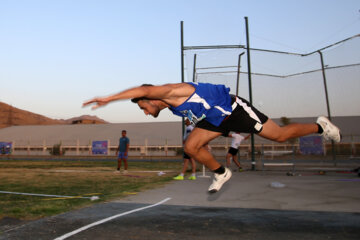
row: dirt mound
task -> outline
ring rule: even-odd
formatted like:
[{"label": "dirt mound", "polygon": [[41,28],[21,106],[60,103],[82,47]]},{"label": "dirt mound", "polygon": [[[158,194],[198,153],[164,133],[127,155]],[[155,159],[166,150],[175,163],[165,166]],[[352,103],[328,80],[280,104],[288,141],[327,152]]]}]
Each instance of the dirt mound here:
[{"label": "dirt mound", "polygon": [[34,113],[14,107],[5,103],[0,102],[0,128],[12,126],[27,125],[45,125],[68,124],[102,124],[107,122],[95,116],[85,115],[78,117],[71,118],[66,120],[60,119],[52,119],[39,114]]}]

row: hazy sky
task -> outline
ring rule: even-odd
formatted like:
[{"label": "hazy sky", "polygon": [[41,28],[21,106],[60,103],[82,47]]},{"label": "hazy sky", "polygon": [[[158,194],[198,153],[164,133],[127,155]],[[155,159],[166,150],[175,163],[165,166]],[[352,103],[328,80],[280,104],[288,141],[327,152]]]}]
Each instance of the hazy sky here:
[{"label": "hazy sky", "polygon": [[[180,82],[180,21],[184,21],[185,45],[246,44],[244,16],[249,18],[251,47],[286,51],[309,52],[354,35],[360,33],[360,0],[256,0],[252,1],[232,0],[184,0],[180,1],[160,0],[144,1],[136,0],[129,1],[101,0],[0,0],[0,101],[10,104],[16,107],[53,118],[64,119],[85,114],[95,115],[111,122],[139,122],[154,121],[151,116],[146,116],[133,104],[127,101],[113,103],[106,107],[95,111],[80,107],[84,101],[93,97],[105,95],[145,83],[159,84]],[[156,121],[167,121],[180,120],[165,109]]]}]

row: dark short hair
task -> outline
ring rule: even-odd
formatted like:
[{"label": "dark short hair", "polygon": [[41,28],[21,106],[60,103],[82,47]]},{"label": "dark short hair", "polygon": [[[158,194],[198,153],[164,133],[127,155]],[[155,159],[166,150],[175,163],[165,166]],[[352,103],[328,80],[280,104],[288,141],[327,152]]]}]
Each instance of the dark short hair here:
[{"label": "dark short hair", "polygon": [[128,131],[125,130],[123,130],[121,131],[126,133]]},{"label": "dark short hair", "polygon": [[149,100],[147,98],[143,97],[138,97],[140,98],[135,98],[131,99],[131,102],[136,103],[137,103],[141,100]]},{"label": "dark short hair", "polygon": [[[136,103],[138,103],[138,101],[143,100],[150,100],[148,98],[144,97],[139,97],[137,98],[133,98],[132,97],[131,102]],[[143,84],[140,86],[153,86],[155,85],[149,84]]]}]

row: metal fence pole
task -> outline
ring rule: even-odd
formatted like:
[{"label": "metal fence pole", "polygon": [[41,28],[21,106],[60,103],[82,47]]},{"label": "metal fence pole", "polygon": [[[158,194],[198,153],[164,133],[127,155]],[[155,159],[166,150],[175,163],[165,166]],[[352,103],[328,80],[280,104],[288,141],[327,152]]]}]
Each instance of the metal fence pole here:
[{"label": "metal fence pole", "polygon": [[[183,84],[185,79],[184,74],[184,40],[183,25],[183,21],[181,21],[180,37],[182,38],[180,39],[181,45],[181,81]],[[182,117],[182,126],[181,139],[181,143],[183,143],[183,137],[185,130],[185,124],[184,117]],[[183,162],[184,161],[184,157],[182,157]]]},{"label": "metal fence pole", "polygon": [[[251,105],[252,103],[252,87],[251,76],[251,72],[250,53],[250,47],[248,22],[248,18],[246,17],[245,16],[246,30],[246,38],[247,42],[246,46],[247,50],[247,54],[248,72],[249,90],[249,101]],[[255,148],[254,135],[252,132],[251,137],[251,150],[252,168],[250,169],[255,170]]]},{"label": "metal fence pole", "polygon": [[236,96],[240,95],[238,94],[239,88],[240,75],[241,61],[241,56],[246,52],[242,52],[244,53],[239,54],[238,60],[237,73],[237,79],[236,92]]},{"label": "metal fence pole", "polygon": [[[320,56],[321,63],[324,86],[326,101],[328,117],[331,122],[331,115],[329,102],[327,86],[326,76],[325,71],[325,67],[322,53],[323,52],[319,51],[318,52]],[[332,155],[334,163],[334,167],[335,166],[337,165],[336,160],[335,144],[333,140],[331,141],[332,145]]]}]

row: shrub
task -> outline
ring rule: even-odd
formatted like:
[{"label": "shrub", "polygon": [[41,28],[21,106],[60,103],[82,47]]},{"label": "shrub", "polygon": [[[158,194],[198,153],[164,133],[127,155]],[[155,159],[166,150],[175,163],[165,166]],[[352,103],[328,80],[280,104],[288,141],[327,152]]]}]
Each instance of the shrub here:
[{"label": "shrub", "polygon": [[65,155],[65,149],[62,149],[61,147],[61,143],[57,144],[54,144],[52,148],[49,151],[51,155],[60,156]]}]

